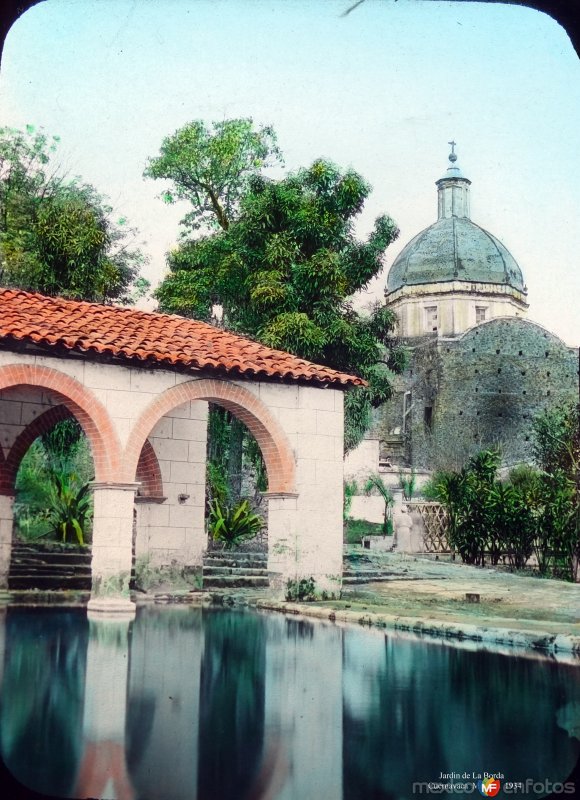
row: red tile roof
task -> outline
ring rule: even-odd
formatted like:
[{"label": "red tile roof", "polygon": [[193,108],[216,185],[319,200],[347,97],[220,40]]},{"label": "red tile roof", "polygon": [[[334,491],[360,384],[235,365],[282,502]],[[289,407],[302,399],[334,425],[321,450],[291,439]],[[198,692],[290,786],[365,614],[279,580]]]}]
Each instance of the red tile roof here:
[{"label": "red tile roof", "polygon": [[11,289],[0,289],[0,342],[14,340],[90,354],[103,354],[141,362],[139,366],[150,366],[154,363],[160,366],[212,370],[236,376],[304,381],[320,384],[366,385],[361,378],[318,365],[202,322],[177,316],[57,298]]}]

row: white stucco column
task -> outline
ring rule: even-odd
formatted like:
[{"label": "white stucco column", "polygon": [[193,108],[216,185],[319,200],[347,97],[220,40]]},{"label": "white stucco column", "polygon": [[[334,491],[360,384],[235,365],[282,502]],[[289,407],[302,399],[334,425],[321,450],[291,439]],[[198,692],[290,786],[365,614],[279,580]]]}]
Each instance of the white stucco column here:
[{"label": "white stucco column", "polygon": [[268,569],[270,576],[270,586],[274,594],[283,600],[288,580],[296,580],[298,575],[297,556],[297,495],[292,493],[263,493],[268,500]]},{"label": "white stucco column", "polygon": [[104,800],[127,799],[135,797],[127,769],[125,743],[127,695],[129,656],[129,630],[131,622],[127,620],[102,620],[90,615],[90,635],[87,652],[85,701],[83,723],[85,748],[78,774],[74,794],[78,797],[98,797]]},{"label": "white stucco column", "polygon": [[0,495],[0,589],[8,589],[8,574],[10,565],[13,529],[13,508],[14,496]]},{"label": "white stucco column", "polygon": [[[309,798],[313,797],[338,798],[343,797],[343,654],[342,649],[343,629],[318,622],[314,624],[304,619],[286,619],[278,617],[269,620],[265,662],[265,749],[263,761],[270,765],[272,784],[276,786],[276,800],[291,800],[298,797]],[[320,735],[324,730],[324,747],[320,747]],[[318,685],[315,678],[321,674]]]},{"label": "white stucco column", "polygon": [[295,472],[290,483],[292,491],[265,495],[269,498],[268,537],[270,584],[277,595],[284,594],[288,581],[314,580],[314,590],[317,594],[338,595],[341,591],[343,551],[343,394],[341,390],[303,386],[294,387],[261,385],[260,398],[273,410],[292,450]]},{"label": "white stucco column", "polygon": [[124,613],[134,610],[135,606],[129,599],[129,585],[132,562],[134,498],[138,483],[125,484],[113,483],[109,484],[93,483],[94,511],[92,547],[92,592],[88,607],[89,611],[108,613]]}]

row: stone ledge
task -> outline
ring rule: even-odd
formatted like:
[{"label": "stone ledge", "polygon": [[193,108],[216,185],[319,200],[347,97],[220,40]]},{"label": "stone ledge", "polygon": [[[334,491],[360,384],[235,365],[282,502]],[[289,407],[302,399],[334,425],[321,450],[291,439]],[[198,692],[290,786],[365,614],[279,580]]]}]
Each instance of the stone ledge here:
[{"label": "stone ledge", "polygon": [[545,655],[565,655],[565,659],[577,665],[580,658],[580,636],[556,634],[545,631],[516,630],[509,628],[482,626],[466,623],[452,623],[417,617],[406,617],[386,613],[384,614],[335,609],[313,605],[275,601],[265,599],[252,602],[256,608],[312,617],[334,622],[364,625],[410,633],[420,636],[424,635],[438,639],[467,640],[485,645],[502,645],[511,648],[523,648]]},{"label": "stone ledge", "polygon": [[122,598],[92,598],[87,605],[87,615],[88,619],[103,620],[112,619],[116,620],[133,619],[136,613],[136,607],[135,603],[128,599]]}]

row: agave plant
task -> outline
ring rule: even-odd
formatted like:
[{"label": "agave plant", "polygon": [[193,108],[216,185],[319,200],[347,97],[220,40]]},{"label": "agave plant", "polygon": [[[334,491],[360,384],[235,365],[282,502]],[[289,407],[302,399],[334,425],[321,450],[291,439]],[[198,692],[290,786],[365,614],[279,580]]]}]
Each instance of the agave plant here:
[{"label": "agave plant", "polygon": [[48,510],[48,518],[54,528],[62,537],[63,542],[76,538],[78,544],[85,545],[85,533],[90,519],[91,507],[90,485],[86,482],[82,483],[76,474],[63,472],[53,472],[50,490],[50,506]]},{"label": "agave plant", "polygon": [[232,549],[242,542],[255,537],[260,531],[264,524],[263,518],[252,511],[248,500],[244,500],[232,508],[223,505],[216,499],[210,504],[209,523],[209,531],[214,541],[221,541],[226,549]]},{"label": "agave plant", "polygon": [[[74,540],[84,545],[90,524],[92,501],[89,490],[89,481],[92,476],[92,462],[88,445],[84,437],[72,445],[66,436],[70,431],[60,431],[55,429],[51,434],[52,438],[45,442],[42,437],[36,440],[24,457],[17,474],[14,514],[19,535],[28,540],[44,537],[57,538],[65,542]],[[62,426],[71,421],[66,420],[58,424]]]}]

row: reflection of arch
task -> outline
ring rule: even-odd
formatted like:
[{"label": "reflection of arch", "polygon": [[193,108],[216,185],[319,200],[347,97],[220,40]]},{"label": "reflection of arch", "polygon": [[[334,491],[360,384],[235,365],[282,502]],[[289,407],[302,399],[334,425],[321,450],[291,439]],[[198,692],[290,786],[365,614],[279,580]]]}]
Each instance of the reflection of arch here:
[{"label": "reflection of arch", "polygon": [[215,403],[227,409],[246,425],[256,440],[261,450],[266,466],[268,476],[269,492],[293,492],[295,485],[295,468],[293,454],[284,431],[263,402],[257,397],[242,386],[214,379],[202,379],[187,382],[174,387],[155,398],[135,423],[125,451],[124,472],[124,480],[134,481],[140,454],[146,438],[155,425],[164,415],[180,405],[193,400],[202,400]]},{"label": "reflection of arch", "polygon": [[6,460],[6,470],[8,479],[11,481],[11,486],[14,487],[17,473],[22,459],[34,441],[40,436],[49,431],[59,422],[63,420],[72,418],[73,416],[67,407],[63,405],[59,405],[51,408],[41,414],[36,418],[19,434],[10,451]]},{"label": "reflection of arch", "polygon": [[118,438],[106,410],[93,394],[76,380],[54,369],[41,366],[17,364],[0,368],[0,390],[22,386],[39,387],[50,391],[76,418],[81,425],[90,443],[95,467],[95,479],[99,482],[106,482],[116,479],[120,461],[120,447]]},{"label": "reflection of arch", "polygon": [[141,451],[136,471],[136,479],[141,485],[138,491],[138,496],[147,497],[162,497],[163,493],[163,486],[160,469],[157,457],[153,448],[149,440],[146,440]]}]

